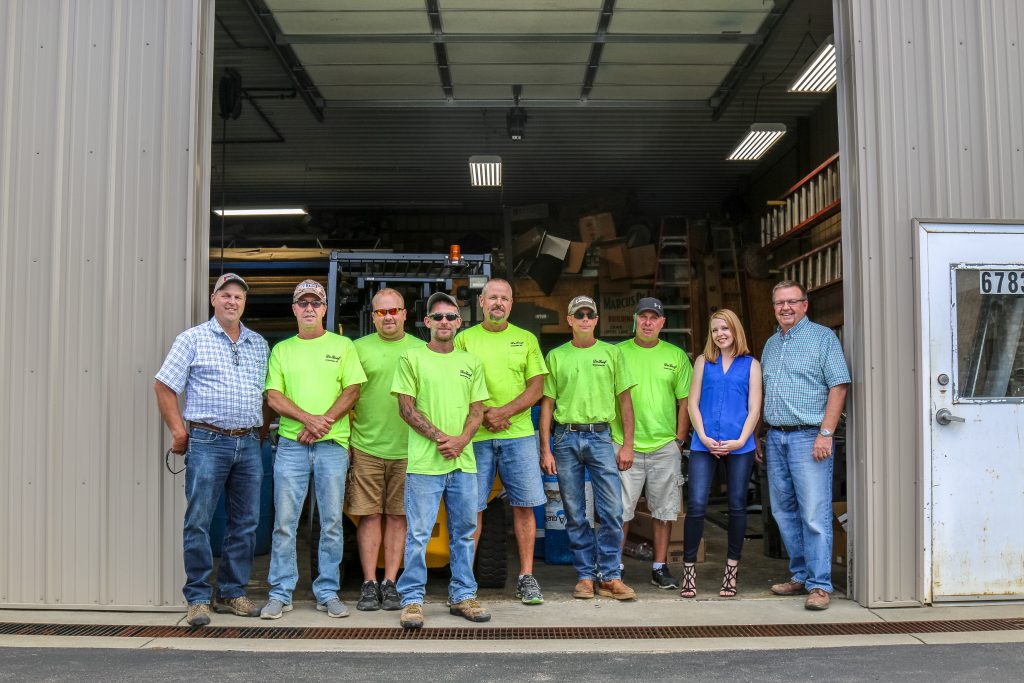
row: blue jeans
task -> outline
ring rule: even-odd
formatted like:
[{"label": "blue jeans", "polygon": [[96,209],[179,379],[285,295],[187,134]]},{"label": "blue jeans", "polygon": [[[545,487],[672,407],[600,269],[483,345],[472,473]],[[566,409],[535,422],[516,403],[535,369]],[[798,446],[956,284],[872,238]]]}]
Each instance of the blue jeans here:
[{"label": "blue jeans", "polygon": [[296,532],[312,473],[320,523],[320,534],[318,550],[319,573],[312,585],[313,593],[320,604],[337,596],[340,585],[340,565],[343,549],[343,506],[349,458],[348,450],[332,440],[321,441],[309,446],[281,437],[279,441],[274,464],[275,521],[268,581],[270,588],[269,597],[289,605],[298,579],[296,552]]},{"label": "blue jeans", "polygon": [[240,437],[232,437],[193,427],[190,431],[186,456],[185,491],[187,504],[183,530],[183,555],[186,577],[183,593],[188,604],[211,603],[212,588],[208,581],[213,562],[209,531],[217,504],[222,493],[226,496],[227,523],[217,576],[218,592],[222,598],[232,599],[244,595],[251,571],[259,513],[261,488],[263,473],[259,438],[255,431]]},{"label": "blue jeans", "polygon": [[473,535],[477,520],[477,475],[457,470],[441,475],[406,474],[404,499],[407,529],[404,557],[404,570],[397,583],[402,605],[423,604],[427,576],[426,549],[443,498],[446,508],[449,539],[451,579],[449,586],[449,598],[453,604],[475,597],[477,590],[477,584],[473,573],[474,545]]},{"label": "blue jeans", "polygon": [[[610,581],[621,577],[620,565],[623,537],[623,513],[621,483],[610,431],[596,432],[572,432],[560,425],[554,429],[553,453],[566,519],[566,529],[578,579]],[[595,518],[600,527],[596,538],[586,517],[584,471],[588,471],[595,498]]]},{"label": "blue jeans", "polygon": [[[687,509],[684,525],[684,563],[696,562],[700,542],[703,536],[706,508],[712,482],[719,460],[709,453],[701,451],[690,451],[688,476]],[[740,561],[747,521],[747,490],[756,453],[752,451],[747,453],[731,453],[723,458],[726,467],[729,511],[727,559]]]},{"label": "blue jeans", "polygon": [[534,507],[546,503],[541,471],[539,465],[539,454],[536,435],[525,437],[477,441],[472,444],[476,460],[478,484],[478,511],[486,510],[496,473],[500,474],[501,480],[512,507]]},{"label": "blue jeans", "polygon": [[813,458],[812,449],[817,433],[814,429],[786,433],[771,428],[768,432],[766,453],[772,512],[790,558],[790,569],[793,581],[805,584],[807,590],[818,588],[831,593],[832,525],[832,495],[833,457],[818,462]]}]

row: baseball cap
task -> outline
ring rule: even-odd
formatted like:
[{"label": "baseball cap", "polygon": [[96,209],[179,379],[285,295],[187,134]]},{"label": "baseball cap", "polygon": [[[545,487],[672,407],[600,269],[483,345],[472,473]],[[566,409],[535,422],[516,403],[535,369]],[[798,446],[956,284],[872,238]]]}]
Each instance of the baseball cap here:
[{"label": "baseball cap", "polygon": [[431,295],[428,299],[426,309],[427,313],[431,312],[434,305],[438,302],[445,302],[449,303],[457,308],[460,307],[456,299],[447,293],[439,291]]},{"label": "baseball cap", "polygon": [[326,303],[327,300],[325,288],[317,281],[310,279],[306,279],[299,283],[296,287],[293,294],[293,301],[298,301],[303,295],[312,294],[316,296],[321,302]]},{"label": "baseball cap", "polygon": [[221,275],[216,281],[213,290],[214,294],[228,284],[234,282],[240,285],[244,290],[248,291],[249,287],[242,277],[234,273],[227,272]]},{"label": "baseball cap", "polygon": [[570,302],[568,308],[568,314],[571,315],[577,311],[584,308],[590,308],[596,315],[597,311],[597,307],[593,298],[585,295],[581,295],[573,298]]},{"label": "baseball cap", "polygon": [[663,304],[659,299],[652,297],[644,297],[639,300],[635,309],[635,314],[638,315],[645,311],[649,311],[654,312],[663,318],[665,316]]}]

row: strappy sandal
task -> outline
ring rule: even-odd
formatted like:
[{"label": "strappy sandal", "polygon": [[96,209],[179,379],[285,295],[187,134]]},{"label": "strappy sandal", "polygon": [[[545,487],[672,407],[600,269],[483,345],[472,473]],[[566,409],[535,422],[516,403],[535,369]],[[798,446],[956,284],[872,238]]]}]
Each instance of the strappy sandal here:
[{"label": "strappy sandal", "polygon": [[720,590],[720,597],[731,598],[737,596],[738,570],[739,564],[734,565],[726,564],[725,572]]},{"label": "strappy sandal", "polygon": [[684,563],[680,582],[682,587],[680,591],[680,596],[684,598],[695,598],[697,593],[696,586],[696,571],[695,564],[688,564]]}]

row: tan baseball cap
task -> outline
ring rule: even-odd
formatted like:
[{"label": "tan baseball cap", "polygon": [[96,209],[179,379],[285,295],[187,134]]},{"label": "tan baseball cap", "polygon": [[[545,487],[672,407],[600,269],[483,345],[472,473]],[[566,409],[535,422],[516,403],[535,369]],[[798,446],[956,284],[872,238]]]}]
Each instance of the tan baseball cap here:
[{"label": "tan baseball cap", "polygon": [[590,308],[596,315],[597,311],[597,307],[593,298],[585,295],[580,295],[571,300],[568,307],[568,314],[571,315],[577,311],[584,308]]},{"label": "tan baseball cap", "polygon": [[306,279],[299,283],[296,287],[293,294],[293,301],[298,301],[304,295],[309,294],[313,294],[323,303],[327,303],[327,298],[325,288],[317,281],[310,279]]},{"label": "tan baseball cap", "polygon": [[213,290],[214,294],[228,284],[233,282],[239,284],[244,290],[248,291],[249,287],[243,278],[237,274],[228,272],[221,275],[216,281]]}]

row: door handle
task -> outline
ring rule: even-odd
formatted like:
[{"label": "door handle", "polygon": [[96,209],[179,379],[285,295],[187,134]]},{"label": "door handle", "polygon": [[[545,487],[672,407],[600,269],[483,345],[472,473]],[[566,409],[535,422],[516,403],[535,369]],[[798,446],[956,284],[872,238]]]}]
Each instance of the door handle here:
[{"label": "door handle", "polygon": [[965,423],[965,419],[961,417],[952,414],[950,410],[943,408],[936,412],[935,419],[938,424],[943,426],[948,425],[953,422]]}]

